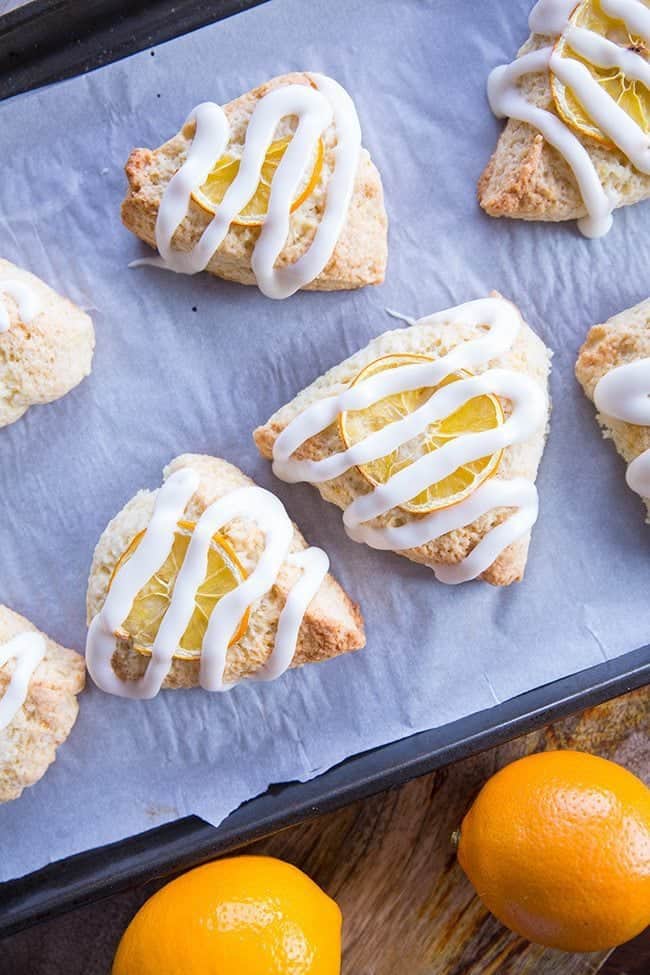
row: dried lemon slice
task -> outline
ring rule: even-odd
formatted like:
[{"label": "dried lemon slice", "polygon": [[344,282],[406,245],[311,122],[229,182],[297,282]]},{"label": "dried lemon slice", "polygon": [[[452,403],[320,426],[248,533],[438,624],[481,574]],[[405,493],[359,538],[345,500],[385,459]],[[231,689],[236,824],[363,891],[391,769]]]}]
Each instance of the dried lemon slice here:
[{"label": "dried lemon slice", "polygon": [[[196,524],[180,520],[177,526],[171,550],[164,564],[137,595],[128,616],[115,635],[119,638],[132,640],[134,649],[141,654],[150,655],[159,627],[171,601],[174,585],[187,551]],[[211,613],[220,599],[239,585],[245,579],[246,574],[228,540],[220,534],[214,534],[209,548],[206,576],[196,593],[194,612],[174,655],[176,659],[192,660],[200,658],[202,643]],[[145,533],[140,531],[134,538],[117,563],[113,575],[134,554]],[[248,626],[249,614],[247,610],[230,642],[231,646],[242,637]]]},{"label": "dried lemon slice", "polygon": [[[291,135],[272,142],[267,151],[260,175],[260,180],[253,196],[234,219],[232,223],[247,226],[260,226],[264,223],[268,208],[272,180],[291,140]],[[207,213],[214,214],[239,171],[240,159],[230,154],[225,154],[215,164],[205,183],[197,190],[193,191],[192,197]],[[322,169],[324,147],[320,138],[314,150],[311,164],[306,167],[302,186],[299,193],[293,201],[290,209],[293,213],[311,194],[319,181]]]},{"label": "dried lemon slice", "polygon": [[[373,485],[384,484],[391,477],[424,455],[465,434],[492,430],[504,422],[503,410],[497,397],[485,394],[471,399],[456,411],[443,419],[429,425],[423,433],[403,444],[389,455],[358,467],[361,474]],[[464,370],[450,375],[436,387],[425,387],[389,396],[360,411],[345,411],[339,415],[339,431],[344,444],[349,447],[363,440],[373,433],[417,410],[430,398],[437,389],[469,376]],[[412,513],[423,514],[459,503],[495,472],[501,459],[502,450],[460,467],[442,480],[434,484],[400,507]],[[402,366],[434,361],[427,356],[412,354],[393,354],[377,359],[364,368],[352,382],[352,386],[383,371]]]},{"label": "dried lemon slice", "polygon": [[[572,27],[584,28],[650,61],[650,51],[645,40],[632,36],[624,23],[605,14],[598,0],[582,0],[571,15],[567,28],[555,44],[554,55],[563,58],[569,58],[584,64],[598,84],[645,133],[650,134],[650,91],[639,81],[628,79],[620,67],[601,67],[588,61],[571,48],[566,31]],[[551,88],[556,109],[561,118],[575,130],[611,148],[615,148],[614,143],[592,120],[572,90],[551,71]],[[642,1],[650,7],[649,0]]]}]

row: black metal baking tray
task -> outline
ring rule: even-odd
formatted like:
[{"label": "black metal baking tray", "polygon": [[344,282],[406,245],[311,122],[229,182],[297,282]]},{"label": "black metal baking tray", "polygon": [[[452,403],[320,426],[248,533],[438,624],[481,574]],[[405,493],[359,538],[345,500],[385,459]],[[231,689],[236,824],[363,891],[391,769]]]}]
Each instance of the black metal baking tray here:
[{"label": "black metal baking tray", "polygon": [[[196,817],[188,817],[119,842],[70,857],[20,879],[0,885],[0,935],[8,935],[50,917],[157,877],[167,876],[296,823],[401,784],[407,780],[499,744],[582,709],[650,683],[650,645],[532,691],[484,711],[351,758],[311,782],[279,785],[239,808],[217,830]],[[268,0],[151,0],[147,2],[116,0],[36,0],[0,18],[0,98],[81,73]]]},{"label": "black metal baking tray", "polygon": [[565,716],[650,683],[650,646],[531,691],[494,707],[446,725],[353,757],[308,783],[291,783],[276,787],[243,805],[215,829],[196,817],[188,817],[122,841],[67,858],[20,879],[0,885],[0,935],[8,935],[50,917],[154,878],[170,875],[299,822],[332,811],[348,803],[397,786],[417,776],[517,737]]},{"label": "black metal baking tray", "polygon": [[33,0],[0,18],[0,100],[31,89],[80,74],[208,24],[261,4],[269,0]]}]

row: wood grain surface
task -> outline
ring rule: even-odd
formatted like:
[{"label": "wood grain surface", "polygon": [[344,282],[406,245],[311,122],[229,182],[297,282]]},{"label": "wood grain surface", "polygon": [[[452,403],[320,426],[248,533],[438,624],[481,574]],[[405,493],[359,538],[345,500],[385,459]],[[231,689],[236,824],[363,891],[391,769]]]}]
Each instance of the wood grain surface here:
[{"label": "wood grain surface", "polygon": [[[249,851],[277,856],[301,866],[339,902],[344,916],[344,975],[554,975],[586,975],[604,970],[607,954],[569,955],[531,945],[506,931],[483,907],[456,862],[449,837],[484,781],[501,766],[531,751],[556,748],[577,748],[615,759],[648,781],[650,774],[650,688],[645,688],[488,752],[412,782],[395,791],[358,802],[338,812],[306,823],[251,846]],[[120,934],[141,903],[161,884],[153,884],[75,912],[0,943],[0,972],[14,975],[107,975]],[[650,972],[650,939],[646,936],[609,957],[607,975],[639,975]]]}]

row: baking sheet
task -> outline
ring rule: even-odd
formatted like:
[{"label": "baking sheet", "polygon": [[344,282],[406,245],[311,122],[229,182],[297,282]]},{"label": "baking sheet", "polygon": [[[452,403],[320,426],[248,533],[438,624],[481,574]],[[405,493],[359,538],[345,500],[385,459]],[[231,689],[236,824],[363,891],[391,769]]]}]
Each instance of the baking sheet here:
[{"label": "baking sheet", "polygon": [[[1,103],[0,237],[3,255],[29,268],[92,312],[98,337],[93,376],[69,396],[0,431],[0,598],[62,642],[83,648],[85,584],[94,545],[106,523],[139,488],[159,485],[161,467],[178,452],[193,451],[223,455],[280,496],[311,542],[327,548],[334,572],[365,611],[369,646],[360,653],[288,674],[274,685],[245,685],[224,696],[195,691],[162,693],[154,702],[124,702],[90,687],[82,696],[80,718],[47,776],[16,801],[0,808],[0,880],[13,878],[56,859],[194,812],[216,825],[234,807],[276,782],[308,779],[353,753],[442,724],[637,647],[650,638],[647,572],[649,546],[640,501],[624,488],[624,465],[599,437],[591,408],[572,377],[574,357],[589,325],[648,296],[647,203],[618,213],[608,238],[588,242],[570,225],[529,225],[489,220],[475,206],[475,183],[500,131],[484,100],[488,68],[512,56],[525,35],[530,0],[507,0],[471,7],[472,28],[465,24],[470,5],[448,0],[338,0],[326,2],[275,1],[78,79]],[[538,481],[541,505],[524,584],[502,591],[479,583],[451,589],[437,584],[428,570],[354,544],[344,536],[339,512],[308,487],[277,482],[251,442],[250,431],[306,383],[395,323],[384,311],[387,306],[416,316],[483,295],[493,287],[515,300],[554,351],[552,432]],[[355,97],[367,146],[383,176],[391,228],[387,284],[355,293],[302,294],[276,304],[255,291],[202,276],[191,278],[126,265],[146,250],[119,223],[124,161],[133,145],[155,146],[175,132],[191,108],[204,99],[226,101],[273,75],[303,68],[329,73]]]}]

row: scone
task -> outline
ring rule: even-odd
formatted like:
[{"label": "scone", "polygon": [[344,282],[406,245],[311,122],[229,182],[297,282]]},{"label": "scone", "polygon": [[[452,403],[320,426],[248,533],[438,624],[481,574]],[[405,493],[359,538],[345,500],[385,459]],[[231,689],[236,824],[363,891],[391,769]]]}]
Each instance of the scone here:
[{"label": "scone", "polygon": [[644,499],[650,521],[650,298],[611,318],[605,324],[592,326],[580,351],[576,366],[576,375],[586,394],[595,404],[598,411],[597,418],[605,437],[613,440],[618,452],[628,464],[626,479],[629,487]]},{"label": "scone", "polygon": [[549,221],[577,220],[585,236],[598,237],[610,230],[613,209],[650,198],[650,0],[553,0],[539,0],[530,16],[531,35],[512,64],[496,68],[489,77],[488,96],[495,115],[509,119],[493,156],[478,184],[479,203],[490,216]]},{"label": "scone", "polygon": [[193,109],[179,133],[156,150],[133,149],[126,166],[129,189],[122,206],[122,220],[127,228],[158,251],[161,257],[133,263],[153,263],[181,273],[209,272],[224,279],[258,287],[270,298],[284,298],[299,290],[345,290],[383,282],[387,255],[387,223],[380,176],[361,142],[361,130],[354,103],[346,91],[332,79],[313,73],[301,72],[277,77],[221,107],[209,101]]},{"label": "scone", "polygon": [[325,499],[344,509],[343,522],[349,536],[374,548],[390,550],[431,568],[439,580],[453,585],[479,577],[500,586],[523,578],[532,527],[537,517],[538,501],[534,482],[544,446],[549,411],[548,380],[550,354],[510,302],[496,295],[423,318],[406,328],[387,332],[307,387],[253,433],[260,452],[272,461],[275,474],[286,481],[311,481]]},{"label": "scone", "polygon": [[85,660],[92,678],[103,690],[125,697],[151,698],[161,689],[200,686],[212,691],[227,690],[243,679],[270,680],[279,677],[287,668],[324,660],[364,646],[365,638],[361,613],[328,571],[329,561],[323,550],[308,546],[279,500],[226,461],[209,456],[187,454],[174,459],[164,471],[164,483],[157,491],[140,491],[107,526],[96,547],[86,596],[89,630]]},{"label": "scone", "polygon": [[20,419],[31,405],[48,403],[63,396],[81,382],[90,372],[95,340],[92,319],[73,303],[60,295],[34,275],[0,258],[0,428]]},{"label": "scone", "polygon": [[56,749],[67,739],[78,714],[77,694],[84,688],[85,670],[83,656],[61,646],[39,631],[28,620],[0,604],[0,803],[17,798],[25,788],[32,785],[42,777],[56,757]]}]

